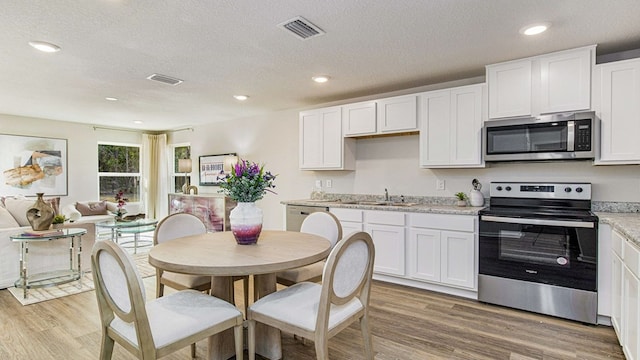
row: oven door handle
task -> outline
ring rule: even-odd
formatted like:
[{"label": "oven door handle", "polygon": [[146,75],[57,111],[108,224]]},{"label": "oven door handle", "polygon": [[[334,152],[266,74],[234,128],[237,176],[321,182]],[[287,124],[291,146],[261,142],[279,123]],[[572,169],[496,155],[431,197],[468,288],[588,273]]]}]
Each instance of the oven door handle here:
[{"label": "oven door handle", "polygon": [[480,219],[482,221],[496,222],[517,224],[536,225],[561,226],[565,227],[578,228],[594,228],[595,224],[592,222],[577,222],[571,221],[549,220],[536,219],[520,218],[515,218],[492,216],[482,215]]}]

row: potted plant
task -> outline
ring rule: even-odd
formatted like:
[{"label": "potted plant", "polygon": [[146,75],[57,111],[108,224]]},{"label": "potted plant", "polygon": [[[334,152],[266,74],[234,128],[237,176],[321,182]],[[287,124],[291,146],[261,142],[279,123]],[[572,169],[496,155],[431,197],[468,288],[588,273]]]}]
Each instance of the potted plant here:
[{"label": "potted plant", "polygon": [[257,241],[262,228],[262,210],[255,205],[255,201],[262,199],[267,192],[274,192],[270,189],[276,187],[273,183],[276,177],[269,172],[264,170],[264,166],[244,160],[240,160],[232,169],[230,173],[221,178],[220,189],[219,191],[237,202],[237,206],[230,212],[230,228],[239,244],[255,244]]},{"label": "potted plant", "polygon": [[458,193],[454,194],[458,200],[457,201],[457,206],[459,206],[463,207],[467,205],[466,201],[467,199],[467,195],[463,192],[456,192]]},{"label": "potted plant", "polygon": [[67,219],[66,219],[65,215],[59,214],[57,215],[55,215],[52,221],[53,228],[56,229],[60,229],[64,223]]}]

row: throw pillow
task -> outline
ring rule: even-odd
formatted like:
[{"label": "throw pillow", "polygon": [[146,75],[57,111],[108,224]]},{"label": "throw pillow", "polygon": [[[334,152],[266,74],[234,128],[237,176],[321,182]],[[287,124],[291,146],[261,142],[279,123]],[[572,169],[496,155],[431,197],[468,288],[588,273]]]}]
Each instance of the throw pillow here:
[{"label": "throw pillow", "polygon": [[76,204],[76,209],[80,212],[82,216],[103,215],[108,215],[106,201],[101,201],[99,202],[86,202],[88,203],[78,202]]},{"label": "throw pillow", "polygon": [[21,227],[18,223],[8,210],[7,211],[4,207],[0,206],[0,229],[8,228],[12,228]]},{"label": "throw pillow", "polygon": [[32,207],[35,203],[35,199],[23,199],[19,198],[7,197],[5,200],[5,207],[13,217],[17,221],[20,226],[30,226],[29,222],[26,215],[28,209]]},{"label": "throw pillow", "polygon": [[55,216],[56,215],[60,214],[60,207],[59,209],[60,203],[60,197],[57,197],[53,198],[44,198],[43,200],[53,208]]}]

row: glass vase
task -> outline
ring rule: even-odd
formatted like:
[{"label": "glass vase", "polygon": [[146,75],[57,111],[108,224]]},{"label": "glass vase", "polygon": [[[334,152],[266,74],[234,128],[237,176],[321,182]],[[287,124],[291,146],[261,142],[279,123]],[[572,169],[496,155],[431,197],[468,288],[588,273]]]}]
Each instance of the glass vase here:
[{"label": "glass vase", "polygon": [[262,228],[262,222],[263,218],[261,209],[256,206],[255,202],[238,202],[236,207],[230,212],[230,228],[238,244],[243,245],[247,245],[256,244]]}]

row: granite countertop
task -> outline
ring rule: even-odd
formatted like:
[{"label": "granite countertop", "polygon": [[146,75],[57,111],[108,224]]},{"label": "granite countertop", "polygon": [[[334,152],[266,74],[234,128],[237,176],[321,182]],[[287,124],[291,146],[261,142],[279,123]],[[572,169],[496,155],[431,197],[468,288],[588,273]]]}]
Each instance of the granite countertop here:
[{"label": "granite countertop", "polygon": [[479,207],[461,207],[453,205],[442,204],[414,203],[409,202],[402,204],[403,203],[379,204],[373,204],[377,201],[370,201],[372,204],[362,203],[345,202],[338,200],[318,200],[303,199],[297,200],[282,201],[281,204],[288,205],[315,206],[324,206],[334,208],[344,208],[366,210],[376,210],[389,211],[421,213],[454,214],[452,215],[478,215],[478,212],[485,207]]},{"label": "granite countertop", "polygon": [[600,222],[605,224],[609,224],[612,228],[616,230],[640,247],[640,213],[622,213],[600,212],[596,212]]}]

